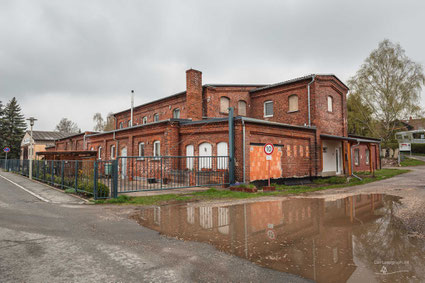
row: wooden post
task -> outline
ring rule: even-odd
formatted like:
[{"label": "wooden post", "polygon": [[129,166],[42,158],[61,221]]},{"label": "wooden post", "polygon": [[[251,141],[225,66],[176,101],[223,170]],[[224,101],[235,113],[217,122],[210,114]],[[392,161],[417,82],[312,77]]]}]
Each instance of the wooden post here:
[{"label": "wooden post", "polygon": [[348,159],[348,174],[351,175],[352,173],[351,160],[352,156],[351,155],[351,145],[348,141],[347,145]]}]

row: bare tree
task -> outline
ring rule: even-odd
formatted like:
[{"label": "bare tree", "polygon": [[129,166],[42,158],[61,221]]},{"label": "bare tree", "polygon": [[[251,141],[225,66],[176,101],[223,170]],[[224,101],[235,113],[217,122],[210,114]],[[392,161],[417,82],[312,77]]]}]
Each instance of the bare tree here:
[{"label": "bare tree", "polygon": [[93,121],[95,122],[94,131],[104,131],[105,125],[104,119],[103,118],[101,114],[102,113],[96,112],[93,117]]},{"label": "bare tree", "polygon": [[81,132],[81,130],[76,123],[66,118],[62,118],[58,124],[55,128],[55,131],[67,133],[77,133]]},{"label": "bare tree", "polygon": [[[406,56],[405,52],[399,44],[395,44],[387,39],[379,43],[378,49],[373,50],[369,56],[353,78],[349,79],[349,85],[352,93],[356,94],[360,100],[361,104],[365,105],[364,110],[372,112],[372,118],[376,123],[375,131],[377,135],[387,142],[393,138],[398,121],[420,113],[421,109],[419,105],[420,94],[422,87],[425,83],[425,76],[421,65],[414,62]],[[368,115],[359,115],[358,117],[364,116],[368,118]],[[364,125],[368,121],[362,121]]]},{"label": "bare tree", "polygon": [[114,130],[114,118],[113,113],[109,112],[105,122],[101,114],[102,113],[97,112],[99,113],[95,113],[93,117],[93,121],[95,122],[94,130],[97,131],[109,131]]}]

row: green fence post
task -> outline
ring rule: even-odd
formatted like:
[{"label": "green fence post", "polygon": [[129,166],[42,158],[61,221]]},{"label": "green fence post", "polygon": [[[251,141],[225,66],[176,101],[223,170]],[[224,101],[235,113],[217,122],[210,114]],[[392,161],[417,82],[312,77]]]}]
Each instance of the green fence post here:
[{"label": "green fence post", "polygon": [[37,167],[36,172],[36,178],[39,179],[39,169],[40,161],[37,161],[36,164],[37,164],[36,169]]},{"label": "green fence post", "polygon": [[61,188],[64,189],[64,162],[62,159],[61,164]]},{"label": "green fence post", "polygon": [[233,118],[234,111],[233,106],[227,109],[229,109],[229,115],[228,119],[229,127],[228,125],[229,135],[229,183],[234,185],[235,181],[235,170],[234,149],[234,116]]},{"label": "green fence post", "polygon": [[113,181],[112,196],[113,198],[117,198],[118,194],[118,158],[114,160],[112,164],[113,177]]},{"label": "green fence post", "polygon": [[43,181],[46,182],[46,165],[47,161],[43,161]]},{"label": "green fence post", "polygon": [[78,160],[76,160],[75,163],[75,191],[77,194],[78,190]]},{"label": "green fence post", "polygon": [[54,161],[51,161],[51,183],[53,186],[54,182]]},{"label": "green fence post", "polygon": [[97,161],[94,161],[94,178],[93,183],[94,181],[93,196],[95,200],[96,200],[98,196],[97,195],[98,178],[98,165]]}]

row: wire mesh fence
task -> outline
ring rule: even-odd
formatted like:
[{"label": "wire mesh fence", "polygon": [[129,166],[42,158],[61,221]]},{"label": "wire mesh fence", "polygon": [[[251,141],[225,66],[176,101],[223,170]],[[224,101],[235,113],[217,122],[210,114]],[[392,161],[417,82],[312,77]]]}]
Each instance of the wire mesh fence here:
[{"label": "wire mesh fence", "polygon": [[[229,184],[229,157],[225,156],[156,156],[152,157],[119,157],[114,160],[61,160],[57,161],[49,160],[32,160],[32,178],[58,188],[100,199],[116,197],[120,194],[133,192],[174,189],[191,187],[224,185]],[[30,160],[13,160],[0,160],[0,168],[29,177],[30,171]]]}]

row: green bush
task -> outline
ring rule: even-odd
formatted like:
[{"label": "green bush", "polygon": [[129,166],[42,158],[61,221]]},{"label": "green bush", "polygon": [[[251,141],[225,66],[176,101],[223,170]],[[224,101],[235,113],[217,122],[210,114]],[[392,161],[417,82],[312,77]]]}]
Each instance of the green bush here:
[{"label": "green bush", "polygon": [[412,144],[411,147],[412,153],[420,153],[425,154],[425,144]]},{"label": "green bush", "polygon": [[[83,182],[78,184],[78,190],[82,191],[88,193],[86,194],[94,195],[94,182]],[[104,184],[100,183],[98,183],[97,188],[97,197],[109,197],[109,187]]]}]

